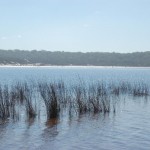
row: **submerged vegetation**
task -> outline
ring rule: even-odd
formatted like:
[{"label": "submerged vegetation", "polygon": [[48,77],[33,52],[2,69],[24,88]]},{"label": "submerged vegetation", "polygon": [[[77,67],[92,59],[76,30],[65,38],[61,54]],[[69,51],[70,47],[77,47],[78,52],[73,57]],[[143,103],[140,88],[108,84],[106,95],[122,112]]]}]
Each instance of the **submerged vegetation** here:
[{"label": "submerged vegetation", "polygon": [[[104,113],[116,112],[116,101],[115,99],[121,95],[125,95],[126,94],[134,97],[137,96],[149,96],[150,93],[148,85],[142,82],[134,83],[124,82],[116,83],[109,83],[101,82],[90,84],[86,84],[80,81],[80,84],[72,85],[67,85],[62,81],[57,82],[39,82],[35,85],[25,82],[19,82],[12,86],[4,85],[0,85],[0,119],[1,121],[9,119],[13,119],[14,120],[20,116],[20,112],[24,113],[27,119],[33,119],[40,115],[39,113],[42,107],[44,107],[46,114],[48,120],[60,117],[60,113],[66,111],[69,116],[73,116],[77,114],[79,115],[87,113],[91,113],[93,114],[100,113]],[[39,103],[41,104],[39,107]]]}]

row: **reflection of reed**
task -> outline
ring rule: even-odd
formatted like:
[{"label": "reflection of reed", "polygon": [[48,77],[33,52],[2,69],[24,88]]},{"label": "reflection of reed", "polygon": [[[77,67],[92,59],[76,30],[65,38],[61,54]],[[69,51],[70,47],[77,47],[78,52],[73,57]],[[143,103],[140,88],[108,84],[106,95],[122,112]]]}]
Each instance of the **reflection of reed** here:
[{"label": "reflection of reed", "polygon": [[59,133],[57,129],[57,125],[59,122],[59,120],[55,118],[56,119],[51,119],[45,123],[46,127],[43,131],[42,135],[41,133],[42,139],[47,140],[54,140],[54,139]]},{"label": "reflection of reed", "polygon": [[7,132],[7,126],[10,124],[8,123],[10,122],[6,121],[1,122],[0,120],[0,140],[1,140],[6,136],[4,136]]},{"label": "reflection of reed", "polygon": [[28,128],[30,128],[34,123],[35,122],[35,118],[31,118],[26,121],[27,123]]},{"label": "reflection of reed", "polygon": [[48,127],[52,127],[58,124],[59,123],[59,119],[58,118],[54,118],[49,120],[44,124]]}]

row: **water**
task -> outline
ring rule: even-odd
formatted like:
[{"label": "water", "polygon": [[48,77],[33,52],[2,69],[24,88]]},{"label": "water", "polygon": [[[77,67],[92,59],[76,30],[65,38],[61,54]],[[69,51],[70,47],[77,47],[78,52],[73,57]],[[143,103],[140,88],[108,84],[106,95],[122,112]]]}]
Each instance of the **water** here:
[{"label": "water", "polygon": [[[6,149],[8,150],[31,149],[36,150],[34,149],[71,150],[69,149],[75,150],[79,149],[84,150],[100,150],[119,150],[121,149],[126,150],[130,150],[134,149],[139,150],[149,150],[150,146],[150,130],[149,126],[150,122],[150,107],[149,96],[147,99],[140,97],[125,96],[125,97],[115,98],[119,100],[118,101],[116,113],[102,114],[95,114],[97,115],[87,114],[79,116],[77,115],[70,119],[65,113],[58,120],[54,119],[46,123],[46,116],[36,117],[35,120],[27,120],[26,118],[22,113],[19,121],[13,122],[8,120],[4,123],[0,125],[0,150]],[[87,82],[94,82],[98,80],[113,81],[117,82],[120,81],[131,81],[129,82],[143,81],[149,84],[150,82],[150,68],[120,68],[80,67],[34,67],[36,68],[28,67],[21,68],[17,67],[2,67],[0,70],[0,77],[1,83],[5,83],[10,84],[19,80],[57,80],[61,78],[67,82],[71,83],[78,82],[79,78],[83,79]]]},{"label": "water", "polygon": [[74,83],[76,80],[79,81],[79,78],[84,79],[84,80],[89,82],[90,81],[104,80],[111,81],[118,81],[122,80],[127,81],[139,81],[143,80],[147,82],[148,81],[149,83],[150,79],[150,68],[135,68],[129,67],[131,68],[125,67],[0,67],[0,78],[1,82],[14,82],[20,80],[46,80],[56,80],[61,79]]}]

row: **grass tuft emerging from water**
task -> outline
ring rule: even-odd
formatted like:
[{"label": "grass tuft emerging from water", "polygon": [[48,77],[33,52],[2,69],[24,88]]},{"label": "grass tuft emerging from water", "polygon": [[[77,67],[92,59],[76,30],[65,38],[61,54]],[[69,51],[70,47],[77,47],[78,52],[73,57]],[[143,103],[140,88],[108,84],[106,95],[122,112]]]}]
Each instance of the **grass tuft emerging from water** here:
[{"label": "grass tuft emerging from water", "polygon": [[70,117],[76,114],[81,115],[81,114],[90,113],[96,114],[99,113],[104,113],[102,114],[113,112],[111,113],[116,113],[116,101],[114,100],[114,96],[126,95],[130,95],[134,97],[139,97],[143,96],[145,97],[149,96],[149,89],[148,85],[142,82],[139,82],[132,84],[128,82],[120,82],[119,84],[111,83],[99,82],[91,84],[84,84],[84,82],[80,82],[80,84],[70,85],[66,85],[63,81],[56,82],[38,82],[34,85],[26,82],[19,82],[12,86],[4,85],[0,85],[0,119],[1,121],[9,119],[15,120],[17,117],[19,120],[20,112],[24,112],[27,119],[33,119],[40,115],[39,113],[41,108],[38,103],[43,103],[45,107],[44,106],[47,118],[47,121],[51,119],[59,118],[62,111],[67,111]]}]

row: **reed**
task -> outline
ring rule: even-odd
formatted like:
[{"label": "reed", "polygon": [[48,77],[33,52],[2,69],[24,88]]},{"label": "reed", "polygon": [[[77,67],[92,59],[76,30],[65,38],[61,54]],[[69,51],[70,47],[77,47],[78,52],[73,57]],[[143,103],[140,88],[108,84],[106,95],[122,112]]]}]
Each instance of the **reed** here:
[{"label": "reed", "polygon": [[134,84],[132,91],[133,91],[133,96],[148,96],[149,94],[149,88],[148,87],[145,83],[141,82],[142,83],[138,83]]},{"label": "reed", "polygon": [[[34,107],[33,108],[32,97],[32,88],[30,87],[29,86],[26,82],[24,85],[24,89],[23,87],[24,91],[24,95],[25,103],[26,112],[28,119],[35,118],[36,116],[36,111]],[[35,105],[36,107],[36,104]]]},{"label": "reed", "polygon": [[3,120],[4,120],[10,117],[10,109],[9,108],[10,104],[9,93],[8,86],[5,85],[4,87],[0,86],[0,119]]},{"label": "reed", "polygon": [[16,103],[21,104],[23,104],[25,99],[25,87],[26,83],[25,82],[21,83],[22,82],[18,82],[14,85],[12,85],[11,90],[11,96],[13,97],[11,97],[13,101],[16,101]]},{"label": "reed", "polygon": [[73,94],[75,106],[76,109],[77,107],[77,112],[80,114],[87,113],[85,112],[89,111],[89,109],[87,99],[87,93],[85,87],[78,85],[80,86],[75,86],[73,89]]},{"label": "reed", "polygon": [[60,98],[58,96],[58,88],[57,84],[53,83],[48,84],[46,83],[42,84],[39,84],[39,89],[41,96],[43,99],[46,107],[47,117],[48,121],[50,119],[59,117],[60,107]]},{"label": "reed", "polygon": [[108,99],[110,98],[106,95],[108,95],[107,91],[106,84],[102,82],[103,83],[97,83],[99,84],[89,86],[89,90],[88,94],[90,106],[92,107],[89,109],[95,113],[101,112],[105,113],[110,111],[110,101]]},{"label": "reed", "polygon": [[10,111],[11,117],[13,120],[17,118],[18,114],[17,116],[16,109],[16,94],[13,90],[11,91],[10,92]]},{"label": "reed", "polygon": [[[140,96],[149,96],[149,89],[148,85],[142,82],[131,83],[127,82],[111,83],[107,83],[103,81],[91,84],[89,84],[82,82],[78,84],[70,86],[66,86],[66,84],[61,80],[57,82],[39,82],[36,84],[32,85],[26,82],[19,82],[10,87],[7,85],[3,85],[5,86],[0,85],[0,120],[5,120],[9,118],[16,119],[19,114],[19,110],[23,108],[26,115],[28,119],[34,119],[38,115],[39,117],[39,110],[37,110],[37,106],[40,102],[44,103],[48,120],[59,117],[62,111],[68,111],[69,116],[73,116],[75,114],[79,114],[79,115],[87,113],[94,113],[92,114],[101,113],[105,113],[116,112],[116,97],[118,100],[120,95],[125,94],[131,95],[135,97]],[[36,102],[35,97],[38,98],[39,102]],[[40,97],[36,96],[40,94]],[[16,108],[18,111],[17,113]]]}]

